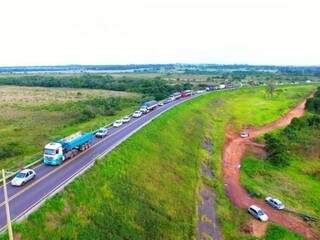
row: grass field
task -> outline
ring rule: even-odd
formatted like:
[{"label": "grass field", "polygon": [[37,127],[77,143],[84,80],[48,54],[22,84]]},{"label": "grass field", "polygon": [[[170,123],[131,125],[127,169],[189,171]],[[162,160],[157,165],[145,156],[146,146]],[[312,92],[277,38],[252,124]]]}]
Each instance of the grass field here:
[{"label": "grass field", "polygon": [[[31,161],[40,156],[43,146],[50,140],[65,136],[75,131],[84,130],[89,130],[107,123],[120,116],[131,111],[135,106],[131,100],[136,95],[123,92],[119,92],[99,90],[74,89],[62,88],[22,87],[8,86],[0,86],[0,106],[1,110],[0,119],[0,135],[1,139],[0,146],[0,167],[15,169],[20,165]],[[122,97],[127,101],[127,105],[113,116],[106,116],[98,115],[94,118],[90,120],[80,119],[82,108],[90,101],[97,97],[105,99],[111,97]]]},{"label": "grass field", "polygon": [[95,97],[115,97],[120,96],[125,97],[132,96],[135,94],[124,92],[115,91],[79,89],[65,88],[56,88],[34,87],[3,86],[0,86],[0,106],[1,108],[9,106],[35,106],[53,104],[86,100]]},{"label": "grass field", "polygon": [[272,224],[271,223],[268,227],[267,232],[265,238],[265,240],[302,240],[305,238],[292,232],[278,225]]},{"label": "grass field", "polygon": [[[240,232],[241,224],[250,217],[242,210],[234,209],[225,195],[221,165],[221,152],[224,141],[224,131],[226,124],[232,122],[238,128],[243,124],[261,125],[276,119],[313,90],[314,86],[283,87],[272,99],[266,98],[264,88],[246,89],[212,93],[183,104],[167,112],[127,140],[98,163],[85,174],[77,179],[64,190],[45,203],[39,210],[32,214],[23,223],[14,225],[14,232],[22,239],[192,239],[195,235],[196,214],[195,209],[197,196],[196,191],[200,183],[199,168],[200,161],[211,160],[215,179],[209,184],[214,186],[217,198],[217,204],[216,208],[224,239],[254,239]],[[266,239],[275,239],[280,236],[284,239],[300,239],[284,229],[275,226],[269,228]],[[203,148],[203,141],[210,138],[213,142],[213,155],[208,157]]]}]

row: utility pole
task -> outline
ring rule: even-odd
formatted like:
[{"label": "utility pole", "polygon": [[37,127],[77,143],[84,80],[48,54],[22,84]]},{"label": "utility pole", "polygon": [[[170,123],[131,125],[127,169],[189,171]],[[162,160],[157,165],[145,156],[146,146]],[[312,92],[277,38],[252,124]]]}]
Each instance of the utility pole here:
[{"label": "utility pole", "polygon": [[8,230],[9,240],[13,240],[13,234],[11,222],[10,212],[8,199],[6,183],[5,173],[4,169],[2,169],[3,185],[4,196],[5,202],[6,216],[7,222],[7,226]]}]

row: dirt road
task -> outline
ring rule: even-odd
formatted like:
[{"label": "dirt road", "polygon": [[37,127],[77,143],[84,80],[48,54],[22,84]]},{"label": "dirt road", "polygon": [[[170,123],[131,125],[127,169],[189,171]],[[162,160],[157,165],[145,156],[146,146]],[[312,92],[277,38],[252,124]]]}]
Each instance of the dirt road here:
[{"label": "dirt road", "polygon": [[240,184],[240,167],[241,159],[245,153],[247,148],[252,144],[252,139],[258,136],[277,128],[283,127],[289,124],[293,118],[302,116],[304,110],[305,100],[278,120],[259,128],[254,128],[248,129],[249,135],[250,137],[244,139],[239,137],[239,134],[235,134],[231,129],[228,129],[226,135],[226,141],[223,152],[224,168],[224,178],[226,191],[229,197],[235,206],[241,208],[246,208],[251,205],[254,204],[262,208],[267,214],[272,222],[282,225],[293,231],[303,235],[307,238],[313,240],[320,239],[312,227],[298,217],[276,210],[270,207],[262,200],[251,198],[246,191]]}]

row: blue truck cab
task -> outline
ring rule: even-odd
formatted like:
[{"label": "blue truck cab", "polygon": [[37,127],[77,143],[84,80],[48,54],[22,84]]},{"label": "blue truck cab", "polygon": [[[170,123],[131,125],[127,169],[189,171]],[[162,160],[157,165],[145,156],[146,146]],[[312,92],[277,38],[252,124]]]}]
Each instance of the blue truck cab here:
[{"label": "blue truck cab", "polygon": [[52,142],[46,145],[44,149],[44,155],[43,160],[45,164],[50,165],[59,165],[65,160],[73,157],[79,153],[80,152],[85,150],[90,147],[90,143],[93,138],[93,134],[90,132],[83,133],[79,132],[77,133],[72,135],[68,137],[62,139],[56,142]]}]

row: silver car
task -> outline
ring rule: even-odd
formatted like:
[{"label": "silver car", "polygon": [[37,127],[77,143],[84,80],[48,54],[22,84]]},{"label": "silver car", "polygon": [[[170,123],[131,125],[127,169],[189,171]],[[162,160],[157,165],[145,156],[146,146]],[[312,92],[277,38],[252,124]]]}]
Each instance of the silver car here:
[{"label": "silver car", "polygon": [[15,177],[12,179],[11,184],[13,186],[21,186],[23,185],[34,178],[36,175],[35,171],[32,169],[24,169],[17,173]]},{"label": "silver car", "polygon": [[140,111],[135,111],[132,116],[135,118],[138,118],[142,116],[142,112]]},{"label": "silver car", "polygon": [[240,133],[240,137],[242,138],[246,138],[249,137],[249,133],[245,131],[244,131]]},{"label": "silver car", "polygon": [[104,138],[108,133],[108,129],[106,128],[100,128],[95,134],[96,137],[99,138]]},{"label": "silver car", "polygon": [[144,114],[148,113],[149,111],[147,107],[145,106],[143,106],[138,110]]},{"label": "silver car", "polygon": [[125,116],[122,120],[123,123],[126,123],[130,121],[132,119],[128,116]]},{"label": "silver car", "polygon": [[268,196],[265,200],[269,205],[279,210],[285,209],[284,208],[285,206],[284,205],[281,201],[275,198],[269,197]]},{"label": "silver car", "polygon": [[268,221],[268,217],[267,214],[264,213],[261,208],[258,207],[254,205],[252,205],[248,208],[248,212],[257,219],[261,221]]},{"label": "silver car", "polygon": [[122,120],[116,120],[113,124],[114,127],[118,127],[122,126],[123,122]]}]

